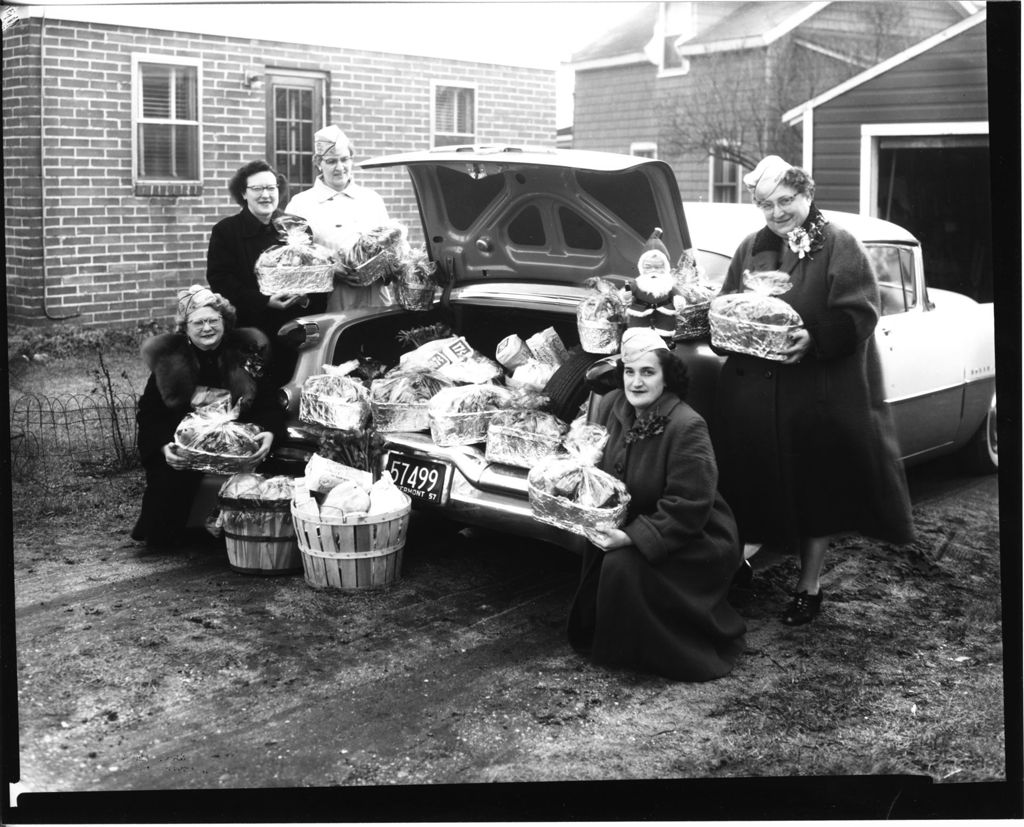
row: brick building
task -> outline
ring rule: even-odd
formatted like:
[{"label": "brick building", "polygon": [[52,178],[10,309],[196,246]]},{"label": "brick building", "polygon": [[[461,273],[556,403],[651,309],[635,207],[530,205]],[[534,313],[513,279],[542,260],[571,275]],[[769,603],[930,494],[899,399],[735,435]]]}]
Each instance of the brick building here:
[{"label": "brick building", "polygon": [[801,132],[782,122],[782,113],[922,40],[969,17],[981,3],[914,0],[899,2],[798,2],[794,0],[743,2],[696,1],[640,3],[632,16],[572,56],[575,79],[573,146],[577,148],[632,153],[663,159],[674,168],[683,200],[741,201],[741,172],[770,151],[799,162]]},{"label": "brick building", "polygon": [[[227,191],[227,181],[236,168],[252,158],[266,158],[287,174],[294,193],[312,183],[312,133],[325,123],[340,123],[356,144],[356,159],[456,142],[516,142],[555,146],[555,70],[465,61],[216,34],[144,27],[55,16],[53,10],[15,19],[8,6],[3,37],[3,132],[7,310],[10,323],[41,324],[61,319],[86,324],[119,325],[168,318],[177,289],[204,280],[208,233],[214,222],[238,210]],[[394,218],[408,225],[413,242],[421,236],[414,196],[403,170],[356,171],[356,180],[381,192]],[[183,30],[197,7],[181,6]]]}]

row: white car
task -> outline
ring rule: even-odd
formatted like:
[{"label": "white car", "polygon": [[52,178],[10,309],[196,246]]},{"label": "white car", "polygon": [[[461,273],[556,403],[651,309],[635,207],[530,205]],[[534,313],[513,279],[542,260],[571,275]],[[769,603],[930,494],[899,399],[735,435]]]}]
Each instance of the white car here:
[{"label": "white car", "polygon": [[[316,435],[297,419],[301,383],[326,363],[337,364],[362,354],[395,365],[402,349],[395,334],[428,321],[443,320],[480,352],[493,358],[497,343],[512,332],[524,338],[552,326],[569,348],[579,343],[574,310],[588,292],[581,283],[590,276],[603,276],[624,284],[636,274],[636,263],[653,228],[660,227],[672,259],[693,248],[709,277],[721,279],[741,238],[764,224],[753,205],[682,204],[672,169],[662,161],[606,153],[514,147],[449,147],[371,160],[362,167],[406,166],[418,199],[425,240],[446,286],[432,311],[416,313],[392,307],[302,317],[281,330],[300,348],[296,374],[282,390],[282,403],[290,413],[289,438],[275,448],[275,458],[297,473],[316,446]],[[913,462],[959,450],[974,470],[993,471],[997,462],[993,305],[926,287],[920,245],[910,233],[890,222],[825,211],[865,243],[879,272],[884,308],[876,333],[884,361],[887,395],[896,417],[903,458]],[[438,447],[427,432],[387,434],[387,467],[402,470],[403,486],[418,508],[429,508],[462,523],[481,525],[578,549],[581,538],[532,519],[524,469],[486,461],[482,445]],[[577,413],[590,390],[601,390],[601,358],[577,351],[547,384],[552,410],[567,420]],[[677,350],[690,369],[690,402],[699,412],[709,412],[722,359],[704,343],[679,342]]]}]

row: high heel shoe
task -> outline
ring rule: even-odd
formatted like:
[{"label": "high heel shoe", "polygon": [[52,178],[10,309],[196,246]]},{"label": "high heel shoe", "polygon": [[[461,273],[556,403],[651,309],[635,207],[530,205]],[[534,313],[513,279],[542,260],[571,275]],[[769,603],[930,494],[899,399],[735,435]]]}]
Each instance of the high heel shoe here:
[{"label": "high heel shoe", "polygon": [[804,591],[797,593],[783,612],[782,619],[783,624],[792,626],[801,625],[811,622],[819,613],[823,598],[823,591],[819,590],[817,594],[811,595]]}]

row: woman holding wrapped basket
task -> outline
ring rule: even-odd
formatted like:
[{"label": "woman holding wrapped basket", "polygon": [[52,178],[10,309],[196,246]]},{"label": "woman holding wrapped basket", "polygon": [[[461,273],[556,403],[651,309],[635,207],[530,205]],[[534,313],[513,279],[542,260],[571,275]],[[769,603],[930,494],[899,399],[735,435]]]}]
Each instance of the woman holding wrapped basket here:
[{"label": "woman holding wrapped basket", "polygon": [[718,347],[728,355],[720,377],[713,429],[724,494],[735,512],[744,543],[770,542],[799,551],[801,568],[794,595],[782,613],[782,622],[794,626],[812,621],[823,601],[820,579],[830,536],[855,531],[890,542],[907,543],[913,536],[910,502],[890,414],[884,399],[881,366],[873,335],[880,313],[878,283],[865,249],[851,234],[827,220],[814,204],[814,183],[809,174],[776,156],[767,156],[743,180],[767,226],[745,239],[737,250],[712,313],[724,295],[739,294],[762,277],[782,279],[785,290],[778,297],[797,315],[785,346],[768,358]]},{"label": "woman holding wrapped basket", "polygon": [[265,335],[253,328],[235,328],[235,309],[224,297],[198,284],[180,292],[175,317],[177,332],[153,336],[143,344],[142,355],[151,373],[137,407],[138,449],[147,479],[139,518],[131,532],[131,539],[145,542],[148,548],[169,548],[180,544],[192,504],[202,478],[202,471],[192,469],[176,445],[175,436],[180,424],[196,403],[219,396],[229,396],[229,404],[239,406],[238,421],[258,424],[250,440],[256,448],[250,459],[255,466],[268,454],[275,436],[284,429],[284,415],[276,401],[274,388],[264,379],[264,368],[270,345]]},{"label": "woman holding wrapped basket", "polygon": [[623,334],[619,367],[623,376],[623,389],[610,391],[601,401],[595,420],[609,433],[600,468],[623,481],[631,497],[625,523],[619,528],[588,529],[590,544],[584,554],[581,579],[569,613],[568,632],[571,645],[600,664],[658,674],[674,680],[703,681],[728,675],[744,647],[745,621],[726,600],[730,584],[743,559],[732,511],[717,490],[717,465],[705,422],[684,400],[687,382],[686,367],[669,350],[663,338],[651,328],[630,328]]},{"label": "woman holding wrapped basket", "polygon": [[[295,195],[287,205],[287,212],[308,219],[315,242],[336,253],[349,247],[362,231],[390,224],[387,210],[381,195],[353,181],[354,147],[349,137],[338,126],[331,124],[314,133],[313,163],[318,173],[312,187]],[[387,305],[378,283],[365,285],[353,278],[347,266],[339,263],[336,273],[337,284],[328,304],[328,310],[335,311]]]},{"label": "woman holding wrapped basket", "polygon": [[236,307],[239,326],[258,327],[275,345],[271,368],[272,380],[281,383],[290,379],[296,355],[277,335],[281,326],[300,315],[324,312],[328,294],[281,291],[268,296],[261,292],[256,272],[256,262],[267,249],[283,245],[284,239],[274,221],[283,215],[279,207],[281,193],[285,186],[284,178],[264,160],[255,160],[242,165],[229,180],[228,189],[233,199],[241,208],[239,212],[218,222],[211,231],[207,257],[207,282],[212,290],[221,294]]}]

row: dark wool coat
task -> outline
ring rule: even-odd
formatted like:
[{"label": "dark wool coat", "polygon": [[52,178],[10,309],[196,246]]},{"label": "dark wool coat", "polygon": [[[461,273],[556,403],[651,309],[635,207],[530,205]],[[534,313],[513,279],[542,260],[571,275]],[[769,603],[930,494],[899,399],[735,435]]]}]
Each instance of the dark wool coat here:
[{"label": "dark wool coat", "polygon": [[728,674],[744,646],[745,622],[727,601],[728,589],[743,558],[733,515],[718,490],[715,457],[704,420],[674,394],[667,392],[652,406],[651,415],[668,417],[664,432],[627,444],[624,437],[636,420],[634,410],[621,390],[612,391],[603,399],[595,420],[609,430],[609,439],[600,467],[625,482],[632,499],[624,529],[634,544],[606,553],[590,545],[584,555],[581,580],[570,611],[568,629],[570,642],[576,649],[589,653],[595,662],[658,674],[675,680],[704,681]]},{"label": "dark wool coat", "polygon": [[162,334],[145,341],[142,350],[144,361],[152,371],[138,404],[138,449],[147,479],[140,516],[132,534],[133,539],[146,540],[152,545],[172,544],[183,529],[202,476],[201,472],[173,470],[168,466],[162,452],[163,446],[172,441],[175,429],[190,409],[191,397],[197,386],[226,388],[231,391],[232,402],[240,402],[241,421],[255,422],[278,437],[284,430],[285,414],[276,401],[275,388],[264,379],[252,376],[270,355],[270,346],[266,336],[256,329],[240,328],[227,331],[219,347],[211,351],[202,351],[194,347],[184,334]]},{"label": "dark wool coat", "polygon": [[[821,243],[802,259],[767,227],[744,240],[735,254],[721,292],[741,292],[743,271],[781,270],[790,273],[792,288],[781,297],[800,314],[813,345],[800,363],[788,365],[739,354],[729,355],[721,374],[712,428],[724,495],[734,510],[744,542],[772,540],[792,545],[800,538],[855,531],[886,541],[905,543],[913,538],[910,502],[891,415],[885,402],[881,366],[873,334],[879,315],[878,282],[863,246],[851,234],[829,222],[823,227]],[[814,206],[805,227],[819,214]]]},{"label": "dark wool coat", "polygon": [[[272,223],[264,225],[244,207],[239,213],[219,221],[211,231],[207,260],[207,280],[211,289],[227,298],[237,308],[237,325],[257,327],[273,340],[282,325],[300,315],[323,312],[326,307],[327,294],[309,294],[310,305],[305,308],[294,306],[284,311],[267,308],[268,297],[260,293],[254,266],[261,253],[269,248],[281,245],[282,241]],[[275,212],[275,218],[283,213]]]}]

